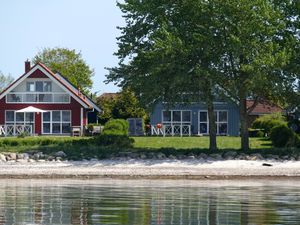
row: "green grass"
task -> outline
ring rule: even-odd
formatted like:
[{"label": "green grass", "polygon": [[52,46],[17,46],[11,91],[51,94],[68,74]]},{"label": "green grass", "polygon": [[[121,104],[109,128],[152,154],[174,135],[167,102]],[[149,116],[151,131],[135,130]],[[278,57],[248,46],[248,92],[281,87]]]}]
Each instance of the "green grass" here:
[{"label": "green grass", "polygon": [[[187,149],[208,149],[209,145],[209,137],[134,137],[135,142],[134,145],[135,148],[148,148],[155,149],[164,148]],[[240,137],[217,137],[217,143],[219,149],[240,149]],[[264,138],[250,138],[250,149],[262,149],[271,148],[271,142]]]},{"label": "green grass", "polygon": [[[36,152],[41,151],[46,154],[50,155],[62,150],[66,153],[69,159],[75,160],[95,158],[103,159],[116,155],[120,152],[132,152],[148,154],[161,152],[167,155],[177,155],[182,154],[187,155],[191,153],[195,154],[206,153],[211,153],[209,149],[209,137],[134,137],[135,142],[133,148],[126,149],[116,146],[109,146],[97,145],[93,138],[89,137],[26,137],[24,138],[0,138],[0,152]],[[280,154],[287,153],[286,149],[273,149],[270,141],[264,138],[250,138],[250,145],[251,149],[248,153],[253,153],[258,152],[262,154],[268,154],[272,153]],[[240,137],[218,137],[217,140],[219,149],[223,152],[227,150],[240,150]]]}]

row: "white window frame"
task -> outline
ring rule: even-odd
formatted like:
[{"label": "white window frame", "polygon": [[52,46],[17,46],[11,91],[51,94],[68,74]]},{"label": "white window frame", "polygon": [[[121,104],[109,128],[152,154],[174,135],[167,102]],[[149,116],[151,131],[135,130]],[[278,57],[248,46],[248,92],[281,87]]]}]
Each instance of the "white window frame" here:
[{"label": "white window frame", "polygon": [[[44,113],[42,113],[42,122],[41,120],[42,134],[45,135],[63,135],[70,134],[71,132],[71,131],[68,133],[63,133],[62,130],[62,124],[64,123],[68,123],[70,124],[70,128],[71,130],[72,122],[72,111],[70,110],[51,110],[46,112],[47,114],[49,111],[50,115],[50,121],[48,121],[44,122]],[[65,111],[70,112],[70,121],[66,122],[62,121],[62,112]],[[54,121],[52,121],[52,113],[55,111],[59,111],[60,113],[60,122]],[[52,124],[54,123],[60,123],[60,133],[53,133],[52,130]],[[49,133],[45,133],[44,130],[44,123],[46,123],[50,124],[50,131]]]},{"label": "white window frame", "polygon": [[[32,93],[33,92],[47,92],[51,93],[52,91],[52,84],[53,82],[49,80],[37,80],[29,81],[30,80],[26,81],[26,92]],[[36,83],[38,82],[42,82],[42,85],[43,91],[36,91]],[[34,83],[34,91],[27,90],[27,84],[30,83]],[[45,91],[44,88],[45,87],[44,83],[51,83],[51,90],[49,91]]]},{"label": "white window frame", "polygon": [[[216,121],[216,134],[219,135],[228,135],[228,128],[229,123],[228,118],[228,110],[214,110],[214,111],[216,114],[217,115],[215,119]],[[208,135],[209,133],[209,122],[208,111],[206,110],[199,110],[198,113],[198,132],[199,134]],[[226,112],[227,116],[226,118],[226,122],[220,122],[219,119],[219,112]],[[220,133],[219,130],[219,125],[221,124],[227,124],[227,133]],[[200,130],[200,123],[206,123],[207,125],[207,133],[201,133]],[[206,112],[207,116],[207,121],[205,122],[201,122],[200,119],[200,112]]]},{"label": "white window frame", "polygon": [[[71,96],[68,94],[64,92],[11,92],[6,95],[6,103],[9,104],[70,104],[71,102]],[[39,94],[51,94],[52,96],[52,101],[50,102],[32,101],[34,102],[26,101],[24,101],[24,97],[26,94],[30,94],[37,95],[37,98]],[[21,101],[19,102],[14,102],[8,101],[8,95],[10,94],[17,94],[21,95]],[[68,95],[68,101],[63,102],[61,101],[54,101],[54,96],[57,95],[63,95]]]},{"label": "white window frame", "polygon": [[[190,110],[162,110],[161,114],[162,122],[163,124],[174,125],[191,125],[192,123],[192,111]],[[181,115],[181,119],[180,121],[173,121],[173,112],[176,111],[180,111]],[[190,114],[190,121],[184,121],[182,120],[183,118],[183,112],[189,112]],[[169,121],[164,121],[164,112],[170,112],[171,114],[171,120]]]},{"label": "white window frame", "polygon": [[[16,118],[16,114],[18,113],[22,113],[23,112],[16,112],[16,110],[5,110],[5,125],[15,125],[13,126],[20,125],[24,125],[24,126],[29,124],[32,125],[32,131],[34,134],[35,126],[35,113],[31,112],[27,112],[27,113],[31,113],[33,114],[33,118],[32,121],[26,121],[26,112],[23,113],[24,114],[24,118],[23,122],[17,122]],[[6,113],[10,111],[13,112],[14,112],[14,121],[7,121],[7,117]]]}]

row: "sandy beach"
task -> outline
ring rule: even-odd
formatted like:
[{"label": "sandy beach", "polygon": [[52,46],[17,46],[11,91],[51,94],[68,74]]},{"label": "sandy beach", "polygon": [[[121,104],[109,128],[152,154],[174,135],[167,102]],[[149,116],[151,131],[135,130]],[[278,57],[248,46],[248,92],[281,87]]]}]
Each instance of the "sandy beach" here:
[{"label": "sandy beach", "polygon": [[120,178],[129,179],[127,178],[142,179],[146,178],[155,179],[208,179],[261,178],[283,178],[300,177],[300,161],[281,161],[259,160],[252,161],[248,160],[229,160],[213,161],[191,160],[135,160],[102,160],[84,161],[38,162],[25,163],[15,162],[6,162],[0,164],[0,178],[83,178],[87,179],[100,178]]}]

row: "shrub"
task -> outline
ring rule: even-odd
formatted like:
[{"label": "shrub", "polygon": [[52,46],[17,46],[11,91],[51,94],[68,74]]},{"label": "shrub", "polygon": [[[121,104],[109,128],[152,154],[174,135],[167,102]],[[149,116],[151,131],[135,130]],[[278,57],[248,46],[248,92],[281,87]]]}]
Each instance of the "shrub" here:
[{"label": "shrub", "polygon": [[269,135],[272,128],[276,126],[285,125],[286,127],[287,123],[284,117],[279,113],[275,113],[273,114],[265,115],[258,118],[253,122],[252,127],[252,128],[256,129],[260,129],[264,130],[265,134]]},{"label": "shrub", "polygon": [[275,148],[276,147],[293,147],[297,145],[298,139],[297,135],[286,125],[277,125],[271,129],[270,136],[270,138]]},{"label": "shrub", "polygon": [[102,134],[95,137],[95,142],[97,145],[106,146],[113,146],[121,148],[128,148],[133,147],[134,140],[127,135],[120,135],[106,134]]},{"label": "shrub", "polygon": [[128,136],[128,133],[129,125],[127,121],[122,119],[110,119],[105,125],[102,133],[105,135],[123,135]]},{"label": "shrub", "polygon": [[257,130],[256,137],[260,137],[260,138],[264,137],[264,132],[261,130],[259,130],[258,132]]}]

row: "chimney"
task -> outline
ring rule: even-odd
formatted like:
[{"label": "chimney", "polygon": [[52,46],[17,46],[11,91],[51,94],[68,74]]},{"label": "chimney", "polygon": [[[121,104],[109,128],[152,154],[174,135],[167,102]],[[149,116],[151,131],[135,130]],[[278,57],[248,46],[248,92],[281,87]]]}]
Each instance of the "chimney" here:
[{"label": "chimney", "polygon": [[25,73],[29,72],[31,68],[31,65],[29,60],[27,59],[25,62]]}]

